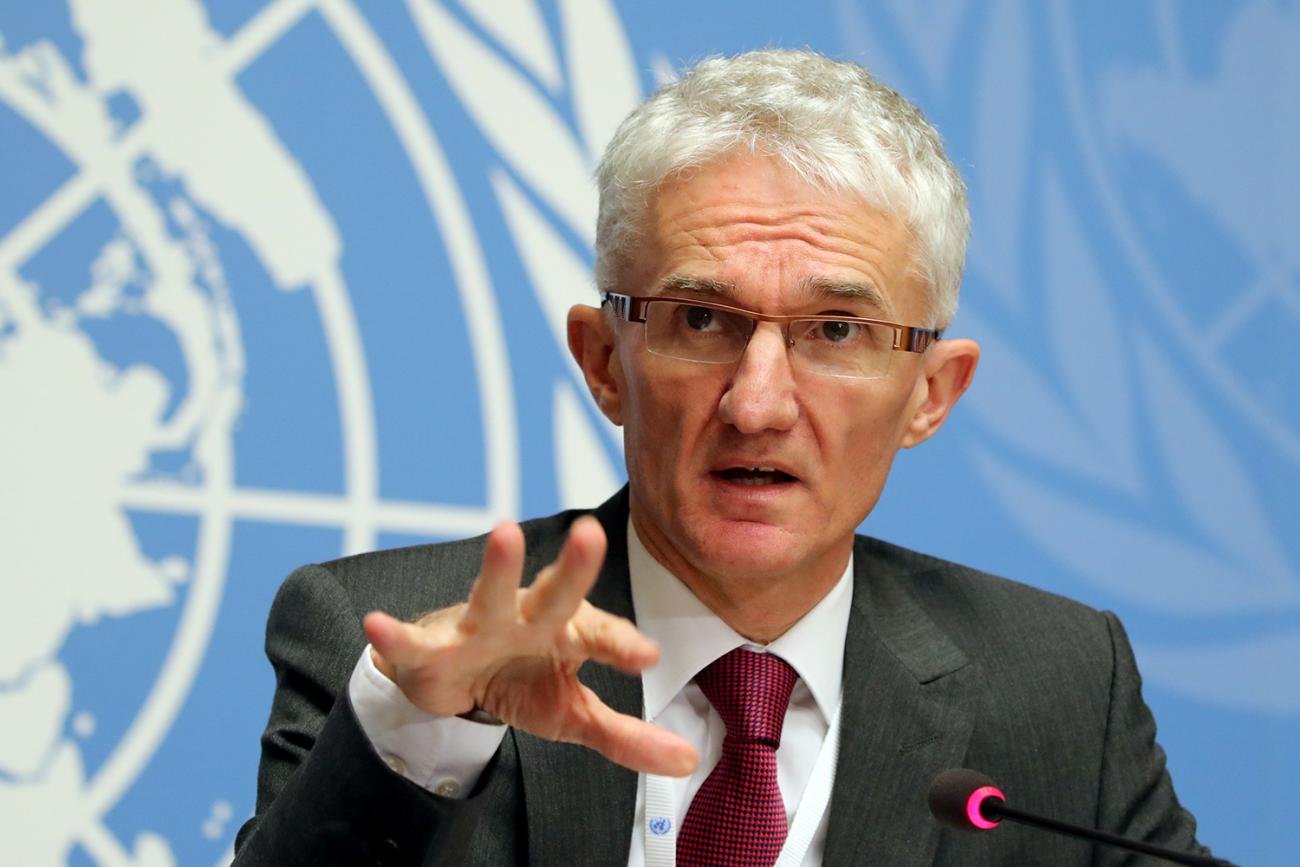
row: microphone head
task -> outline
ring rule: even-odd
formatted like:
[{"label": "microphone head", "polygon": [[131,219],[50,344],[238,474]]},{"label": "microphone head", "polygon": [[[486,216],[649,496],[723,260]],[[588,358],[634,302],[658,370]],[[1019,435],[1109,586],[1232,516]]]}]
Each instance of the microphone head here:
[{"label": "microphone head", "polygon": [[980,772],[964,768],[955,768],[943,771],[934,778],[928,791],[928,801],[931,813],[942,824],[961,830],[987,830],[997,827],[998,822],[985,817],[981,811],[984,801],[991,797],[1000,800],[1005,800],[1003,793],[995,786],[990,778]]}]

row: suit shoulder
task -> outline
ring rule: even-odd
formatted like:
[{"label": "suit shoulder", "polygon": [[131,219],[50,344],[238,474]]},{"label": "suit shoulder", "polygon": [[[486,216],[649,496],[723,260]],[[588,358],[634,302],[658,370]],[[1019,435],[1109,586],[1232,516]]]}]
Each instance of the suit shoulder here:
[{"label": "suit shoulder", "polygon": [[866,555],[877,567],[881,565],[912,581],[983,597],[999,602],[1017,602],[1084,616],[1099,616],[1100,611],[1082,602],[1026,583],[983,571],[878,539],[860,535],[856,537],[855,556]]},{"label": "suit shoulder", "polygon": [[1072,643],[1086,653],[1109,653],[1111,638],[1107,615],[1089,605],[1043,589],[869,537],[858,536],[855,551],[883,581],[896,583],[953,637],[966,644],[1016,646],[1028,650],[1047,645]]}]

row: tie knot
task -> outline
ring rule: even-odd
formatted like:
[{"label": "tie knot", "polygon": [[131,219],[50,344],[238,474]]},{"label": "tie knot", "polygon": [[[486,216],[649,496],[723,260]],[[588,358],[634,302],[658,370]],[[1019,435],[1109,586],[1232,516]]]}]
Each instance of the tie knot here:
[{"label": "tie knot", "polygon": [[791,665],[774,654],[754,652],[738,648],[714,661],[696,676],[695,681],[724,721],[728,740],[765,743],[774,749],[779,746],[785,715],[797,674]]}]

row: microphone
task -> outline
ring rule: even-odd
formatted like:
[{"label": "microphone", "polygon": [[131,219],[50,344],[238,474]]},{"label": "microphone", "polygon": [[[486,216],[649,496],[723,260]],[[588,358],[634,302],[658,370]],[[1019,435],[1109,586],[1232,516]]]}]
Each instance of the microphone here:
[{"label": "microphone", "polygon": [[1004,819],[1070,836],[1078,837],[1162,858],[1177,863],[1202,867],[1234,867],[1229,862],[1211,857],[1178,852],[1147,843],[1033,814],[1007,805],[1004,795],[991,779],[980,772],[964,768],[944,770],[933,779],[928,794],[929,807],[934,818],[942,824],[964,831],[994,829]]}]

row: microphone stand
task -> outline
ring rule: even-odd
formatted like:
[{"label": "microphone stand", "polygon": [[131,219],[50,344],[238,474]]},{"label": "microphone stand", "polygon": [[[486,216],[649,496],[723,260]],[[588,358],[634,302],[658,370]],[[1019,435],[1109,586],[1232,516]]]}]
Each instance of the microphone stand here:
[{"label": "microphone stand", "polygon": [[1132,840],[1113,834],[1022,811],[1008,805],[1000,798],[991,795],[980,804],[980,813],[990,821],[1006,819],[1030,826],[1084,838],[1195,867],[1233,867],[1230,862],[1211,857],[1178,852],[1140,841]]}]

